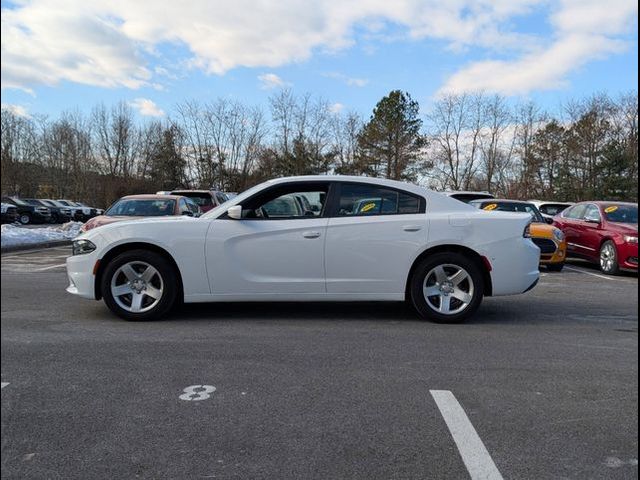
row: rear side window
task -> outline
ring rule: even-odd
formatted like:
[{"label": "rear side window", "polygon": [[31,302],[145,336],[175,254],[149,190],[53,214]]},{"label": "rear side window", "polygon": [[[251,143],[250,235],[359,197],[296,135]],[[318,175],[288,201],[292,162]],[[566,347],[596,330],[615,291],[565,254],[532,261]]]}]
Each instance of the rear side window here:
[{"label": "rear side window", "polygon": [[424,213],[424,204],[419,197],[402,191],[361,184],[346,184],[341,184],[338,211],[338,216],[360,216],[406,214],[413,214]]}]

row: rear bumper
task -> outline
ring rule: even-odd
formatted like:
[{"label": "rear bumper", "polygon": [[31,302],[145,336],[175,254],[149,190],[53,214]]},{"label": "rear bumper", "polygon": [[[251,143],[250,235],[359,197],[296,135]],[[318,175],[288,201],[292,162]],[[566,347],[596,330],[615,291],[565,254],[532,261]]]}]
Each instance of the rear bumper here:
[{"label": "rear bumper", "polygon": [[540,249],[529,239],[525,238],[515,240],[509,239],[492,246],[495,251],[489,258],[492,266],[491,276],[493,289],[493,296],[500,296],[521,294],[534,288],[539,278]]}]

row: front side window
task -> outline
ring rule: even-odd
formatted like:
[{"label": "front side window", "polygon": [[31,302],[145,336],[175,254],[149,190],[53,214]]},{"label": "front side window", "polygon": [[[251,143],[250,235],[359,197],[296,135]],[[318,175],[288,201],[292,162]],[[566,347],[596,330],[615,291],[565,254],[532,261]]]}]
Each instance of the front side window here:
[{"label": "front side window", "polygon": [[285,185],[274,188],[260,194],[243,204],[243,217],[249,219],[277,220],[286,219],[316,218],[323,215],[328,195],[328,183],[301,185]]},{"label": "front side window", "polygon": [[370,185],[350,184],[342,184],[340,194],[338,210],[338,216],[364,216],[379,215],[402,214],[414,214],[421,213],[421,203],[419,197],[400,191]]},{"label": "front side window", "polygon": [[582,219],[586,210],[587,206],[585,205],[578,205],[576,206],[571,208],[564,211],[562,215],[564,218],[573,219]]},{"label": "front side window", "polygon": [[586,209],[584,215],[584,219],[588,221],[601,221],[600,211],[596,205],[589,205]]}]

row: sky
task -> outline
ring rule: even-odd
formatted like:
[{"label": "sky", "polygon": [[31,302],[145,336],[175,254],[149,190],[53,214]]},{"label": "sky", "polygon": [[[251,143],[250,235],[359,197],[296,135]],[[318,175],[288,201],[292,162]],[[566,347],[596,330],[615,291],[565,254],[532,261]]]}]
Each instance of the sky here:
[{"label": "sky", "polygon": [[533,100],[549,110],[570,99],[604,92],[614,95],[638,89],[638,6],[635,0],[182,0],[1,0],[1,89],[2,106],[24,116],[43,114],[55,117],[72,108],[88,112],[98,103],[113,104],[124,100],[134,109],[141,120],[169,116],[178,102],[195,99],[205,102],[222,97],[268,108],[268,97],[283,87],[300,94],[309,93],[329,101],[334,111],[355,111],[367,117],[378,100],[394,88],[409,92],[425,111],[443,94],[473,92],[500,93],[515,102]]}]

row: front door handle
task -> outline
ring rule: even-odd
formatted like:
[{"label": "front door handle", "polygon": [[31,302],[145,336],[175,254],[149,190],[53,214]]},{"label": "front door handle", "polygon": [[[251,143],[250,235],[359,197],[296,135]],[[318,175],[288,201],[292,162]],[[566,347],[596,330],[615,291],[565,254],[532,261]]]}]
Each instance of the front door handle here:
[{"label": "front door handle", "polygon": [[305,238],[312,239],[317,238],[321,236],[321,233],[317,231],[307,231],[303,233],[303,237]]},{"label": "front door handle", "polygon": [[414,232],[418,231],[422,229],[422,226],[418,225],[405,225],[404,227],[403,225],[403,230],[409,232]]}]

